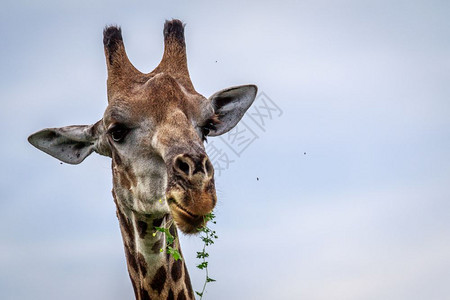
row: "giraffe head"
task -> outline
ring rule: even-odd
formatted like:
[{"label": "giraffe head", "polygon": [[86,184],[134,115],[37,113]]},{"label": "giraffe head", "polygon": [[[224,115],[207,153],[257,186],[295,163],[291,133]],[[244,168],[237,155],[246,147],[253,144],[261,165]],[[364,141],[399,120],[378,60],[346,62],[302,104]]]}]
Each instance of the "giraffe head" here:
[{"label": "giraffe head", "polygon": [[107,27],[104,31],[104,45],[108,74],[107,86],[108,104],[102,119],[94,124],[44,129],[30,136],[28,141],[39,149],[69,164],[80,164],[90,153],[95,152],[112,158],[113,180],[113,191],[118,205],[138,213],[159,216],[171,213],[178,227],[185,233],[195,233],[197,228],[203,224],[203,216],[211,212],[216,203],[213,165],[206,154],[203,142],[207,136],[218,136],[230,130],[237,124],[254,100],[257,89],[253,84],[229,88],[216,93],[208,99],[196,92],[190,80],[187,65],[183,25],[179,20],[167,21],[164,27],[164,53],[161,62],[151,73],[143,74],[132,65],[126,54],[120,29],[116,27]]}]

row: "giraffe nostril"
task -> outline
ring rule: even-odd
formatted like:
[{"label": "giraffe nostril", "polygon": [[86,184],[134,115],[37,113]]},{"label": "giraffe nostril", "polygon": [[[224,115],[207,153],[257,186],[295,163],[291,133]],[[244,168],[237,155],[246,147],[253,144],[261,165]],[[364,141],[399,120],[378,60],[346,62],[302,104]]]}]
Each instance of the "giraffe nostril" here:
[{"label": "giraffe nostril", "polygon": [[209,159],[208,158],[207,156],[204,162],[204,168],[206,172],[206,175],[211,176],[212,176],[212,175],[214,171],[213,166]]},{"label": "giraffe nostril", "polygon": [[176,158],[175,163],[175,168],[182,172],[183,173],[188,176],[190,175],[190,171],[191,167],[190,167],[189,163],[186,162],[182,156],[180,156]]},{"label": "giraffe nostril", "polygon": [[213,177],[214,171],[213,165],[209,159],[205,154],[196,156],[187,154],[180,154],[174,158],[173,163],[174,171],[180,175],[192,181],[194,177],[201,181],[206,180]]}]

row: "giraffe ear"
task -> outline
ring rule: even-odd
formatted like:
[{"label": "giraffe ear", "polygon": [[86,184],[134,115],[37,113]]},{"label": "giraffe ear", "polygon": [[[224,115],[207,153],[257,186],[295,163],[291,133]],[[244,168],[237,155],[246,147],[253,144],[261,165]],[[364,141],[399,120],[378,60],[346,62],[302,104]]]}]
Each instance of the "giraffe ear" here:
[{"label": "giraffe ear", "polygon": [[221,122],[215,126],[216,128],[210,130],[209,136],[217,136],[225,133],[232,129],[239,122],[253,102],[256,96],[257,88],[255,85],[245,85],[241,86],[238,86],[225,89],[215,93],[209,99],[213,107],[215,112]]},{"label": "giraffe ear", "polygon": [[98,123],[93,125],[81,125],[69,126],[58,128],[50,128],[39,131],[29,136],[28,141],[34,146],[40,150],[68,164],[79,164],[95,150],[95,143],[97,140],[97,136],[95,128]]}]

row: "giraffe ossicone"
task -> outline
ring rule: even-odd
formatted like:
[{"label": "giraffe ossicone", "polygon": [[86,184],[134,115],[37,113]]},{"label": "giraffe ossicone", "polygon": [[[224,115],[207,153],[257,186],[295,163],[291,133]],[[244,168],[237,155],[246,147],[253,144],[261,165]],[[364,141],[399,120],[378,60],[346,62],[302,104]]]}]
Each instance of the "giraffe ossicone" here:
[{"label": "giraffe ossicone", "polygon": [[[66,163],[79,164],[93,152],[112,158],[113,187],[112,191],[124,245],[128,269],[135,293],[136,299],[195,299],[184,260],[175,260],[165,251],[160,251],[166,244],[166,236],[160,232],[153,234],[155,227],[167,227],[173,236],[177,236],[177,228],[188,234],[197,232],[197,228],[204,225],[204,216],[211,213],[217,201],[214,180],[214,168],[207,155],[203,143],[206,135],[213,136],[224,134],[236,125],[254,101],[257,91],[256,85],[244,85],[221,90],[207,99],[194,90],[188,71],[184,35],[184,26],[179,19],[165,22],[164,31],[164,52],[160,64],[149,74],[140,73],[130,62],[125,51],[120,27],[105,27],[103,40],[108,72],[107,87],[108,104],[102,119],[92,125],[71,126],[44,129],[31,135],[28,139],[32,145]],[[177,238],[171,246],[181,252],[180,246]]]}]

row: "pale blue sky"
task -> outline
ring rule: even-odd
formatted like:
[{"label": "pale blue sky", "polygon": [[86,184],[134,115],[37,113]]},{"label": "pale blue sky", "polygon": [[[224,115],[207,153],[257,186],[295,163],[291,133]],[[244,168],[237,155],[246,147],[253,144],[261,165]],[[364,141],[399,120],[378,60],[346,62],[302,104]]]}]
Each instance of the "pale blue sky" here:
[{"label": "pale blue sky", "polygon": [[[219,199],[216,211],[219,240],[211,249],[210,275],[218,281],[208,287],[206,299],[303,299],[314,300],[405,299],[409,300],[450,299],[450,4],[445,1],[230,1],[219,3],[208,1],[174,1],[158,4],[147,1],[14,1],[6,0],[0,12],[0,87],[2,132],[0,188],[0,299],[132,299],[132,289],[128,277],[120,234],[111,193],[110,159],[94,155],[77,167],[63,164],[31,147],[25,140],[30,133],[46,127],[93,123],[101,117],[106,106],[106,72],[102,42],[102,30],[106,24],[120,24],[130,59],[138,69],[148,73],[156,66],[162,55],[162,28],[165,19],[178,18],[185,21],[189,69],[196,89],[207,97],[216,91],[233,85],[253,83],[283,111],[282,116],[273,117],[261,131],[246,115],[245,123],[259,136],[238,158],[218,137],[209,140],[225,151],[234,162],[216,179]],[[202,246],[198,238],[182,237],[182,245],[194,287],[199,290],[204,274],[195,268],[195,253]]]}]

